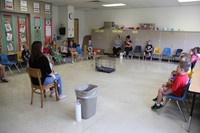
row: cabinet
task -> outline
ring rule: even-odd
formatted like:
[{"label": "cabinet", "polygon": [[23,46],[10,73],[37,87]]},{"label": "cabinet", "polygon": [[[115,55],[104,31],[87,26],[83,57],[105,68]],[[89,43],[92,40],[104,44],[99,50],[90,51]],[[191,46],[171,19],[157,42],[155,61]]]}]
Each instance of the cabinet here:
[{"label": "cabinet", "polygon": [[158,45],[161,49],[161,51],[166,47],[170,47],[172,50],[172,54],[174,54],[176,50],[176,49],[181,48],[185,51],[183,52],[188,52],[191,48],[198,47],[196,46],[200,47],[200,32],[180,31],[163,31],[143,30],[138,31],[134,30],[122,30],[124,31],[119,30],[105,29],[101,30],[97,30],[93,29],[92,31],[91,38],[93,42],[93,47],[99,49],[103,49],[105,54],[106,53],[112,53],[113,46],[113,42],[115,38],[115,36],[119,34],[121,37],[122,42],[124,42],[127,35],[130,35],[133,43],[133,48],[137,45],[141,45],[143,51],[145,48],[147,40],[151,40],[154,47]]}]

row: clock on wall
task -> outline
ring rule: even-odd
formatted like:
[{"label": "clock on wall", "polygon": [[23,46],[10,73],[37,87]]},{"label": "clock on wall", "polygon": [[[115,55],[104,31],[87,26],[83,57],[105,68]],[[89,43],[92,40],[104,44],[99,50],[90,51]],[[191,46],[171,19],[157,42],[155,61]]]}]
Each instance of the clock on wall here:
[{"label": "clock on wall", "polygon": [[69,19],[72,20],[73,18],[73,13],[69,13]]}]

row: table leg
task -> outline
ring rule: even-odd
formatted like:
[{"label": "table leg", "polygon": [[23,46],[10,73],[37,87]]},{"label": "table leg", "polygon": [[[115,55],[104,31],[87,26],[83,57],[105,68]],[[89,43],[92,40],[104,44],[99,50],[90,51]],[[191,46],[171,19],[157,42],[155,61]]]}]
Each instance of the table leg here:
[{"label": "table leg", "polygon": [[194,93],[192,104],[190,115],[188,123],[188,126],[187,131],[189,132],[190,131],[190,127],[192,118],[193,112],[195,101],[196,93]]}]

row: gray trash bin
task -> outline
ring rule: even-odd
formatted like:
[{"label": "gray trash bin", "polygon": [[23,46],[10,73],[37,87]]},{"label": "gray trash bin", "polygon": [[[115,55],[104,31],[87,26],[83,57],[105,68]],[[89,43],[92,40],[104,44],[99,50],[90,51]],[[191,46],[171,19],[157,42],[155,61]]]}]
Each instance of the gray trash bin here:
[{"label": "gray trash bin", "polygon": [[76,96],[79,101],[80,101],[81,105],[81,109],[82,117],[83,119],[87,119],[93,116],[96,112],[96,107],[97,95],[97,91],[96,87],[98,86],[90,84],[85,84],[87,85],[82,86],[77,89],[75,89]]}]

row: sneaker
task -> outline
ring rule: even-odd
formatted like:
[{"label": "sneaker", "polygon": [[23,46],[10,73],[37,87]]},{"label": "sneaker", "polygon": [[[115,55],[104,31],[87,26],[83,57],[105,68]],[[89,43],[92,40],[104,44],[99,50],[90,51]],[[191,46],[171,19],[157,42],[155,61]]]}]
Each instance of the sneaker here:
[{"label": "sneaker", "polygon": [[55,92],[53,92],[55,91],[51,92],[50,97],[55,97]]},{"label": "sneaker", "polygon": [[8,80],[4,78],[0,80],[2,80],[2,82],[6,82],[4,83],[8,82]]},{"label": "sneaker", "polygon": [[157,101],[157,97],[151,100],[156,101]]},{"label": "sneaker", "polygon": [[[157,97],[151,100],[156,101],[157,101]],[[163,103],[163,98],[162,101]]]},{"label": "sneaker", "polygon": [[159,105],[158,107],[156,103],[150,108],[154,110],[155,109],[159,109],[163,107],[160,103],[160,107]]},{"label": "sneaker", "polygon": [[60,95],[59,98],[59,100],[65,99],[67,97],[64,95]]}]

